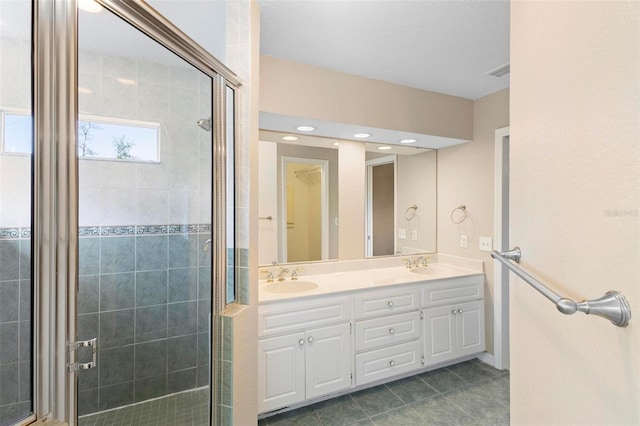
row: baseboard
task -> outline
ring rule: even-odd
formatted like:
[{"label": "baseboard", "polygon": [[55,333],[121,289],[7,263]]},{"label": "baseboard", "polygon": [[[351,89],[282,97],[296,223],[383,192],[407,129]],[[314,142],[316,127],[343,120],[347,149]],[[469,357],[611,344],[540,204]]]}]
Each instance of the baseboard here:
[{"label": "baseboard", "polygon": [[477,359],[493,367],[494,367],[494,357],[493,355],[488,353],[489,352],[483,352],[477,356]]}]

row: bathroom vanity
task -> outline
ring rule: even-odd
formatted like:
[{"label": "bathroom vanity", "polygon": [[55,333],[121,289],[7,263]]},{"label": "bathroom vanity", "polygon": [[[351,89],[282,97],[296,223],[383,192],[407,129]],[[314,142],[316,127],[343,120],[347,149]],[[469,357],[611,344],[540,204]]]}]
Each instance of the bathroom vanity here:
[{"label": "bathroom vanity", "polygon": [[485,350],[484,309],[484,276],[480,262],[480,268],[469,269],[442,264],[410,269],[400,266],[307,275],[299,279],[300,291],[295,288],[297,281],[260,283],[258,380],[259,412],[264,413],[315,402],[321,399],[470,359]]}]

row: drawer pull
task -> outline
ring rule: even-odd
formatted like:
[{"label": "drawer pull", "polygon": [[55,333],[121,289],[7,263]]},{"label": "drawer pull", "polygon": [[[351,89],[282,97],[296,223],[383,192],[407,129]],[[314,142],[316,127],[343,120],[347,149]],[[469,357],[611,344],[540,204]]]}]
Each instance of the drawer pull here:
[{"label": "drawer pull", "polygon": [[390,301],[387,303],[388,307],[393,307],[393,301]]},{"label": "drawer pull", "polygon": [[395,363],[392,359],[389,363],[389,366],[393,367],[395,364]]},{"label": "drawer pull", "polygon": [[389,329],[389,334],[394,334],[395,332],[396,331],[392,328]]},{"label": "drawer pull", "polygon": [[311,343],[314,341],[313,337],[310,336],[308,339],[308,342]]},{"label": "drawer pull", "polygon": [[300,346],[304,345],[305,341],[304,343],[304,339],[300,339],[298,343],[300,344],[298,345],[302,345]]},{"label": "drawer pull", "polygon": [[463,313],[463,310],[462,309],[458,309],[458,313]]},{"label": "drawer pull", "polygon": [[458,314],[457,313],[455,309],[450,312],[454,315]]}]

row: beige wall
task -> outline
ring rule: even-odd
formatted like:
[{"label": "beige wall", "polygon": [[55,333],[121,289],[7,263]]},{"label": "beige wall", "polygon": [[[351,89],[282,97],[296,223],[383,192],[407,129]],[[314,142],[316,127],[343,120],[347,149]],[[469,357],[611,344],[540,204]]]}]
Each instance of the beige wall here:
[{"label": "beige wall", "polygon": [[559,293],[578,300],[599,297],[609,290],[620,290],[627,298],[635,316],[627,328],[617,328],[605,320],[579,313],[569,317],[558,313],[552,304],[519,280],[511,284],[511,423],[521,425],[640,425],[640,334],[637,327],[640,302],[640,148],[640,2],[511,2],[511,242],[523,249],[522,266],[539,276]]},{"label": "beige wall", "polygon": [[[438,252],[478,259],[484,261],[486,274],[485,285],[485,315],[486,345],[488,353],[493,353],[493,262],[488,252],[479,251],[479,237],[493,237],[494,205],[494,141],[495,129],[509,125],[509,88],[474,101],[473,112],[474,137],[472,142],[438,151],[438,208],[438,225],[437,234]],[[461,205],[467,206],[467,219],[460,225],[453,224],[450,219],[452,210]],[[460,248],[460,234],[468,235],[468,249]]]},{"label": "beige wall", "polygon": [[263,55],[260,58],[260,111],[343,123],[356,124],[380,128],[469,140],[473,137],[472,120],[473,101],[469,100],[361,77]]},{"label": "beige wall", "polygon": [[364,258],[365,214],[366,175],[365,158],[365,146],[361,142],[346,141],[340,141],[339,158],[339,172],[338,205],[339,219],[338,242],[338,253],[340,260],[359,259]]}]

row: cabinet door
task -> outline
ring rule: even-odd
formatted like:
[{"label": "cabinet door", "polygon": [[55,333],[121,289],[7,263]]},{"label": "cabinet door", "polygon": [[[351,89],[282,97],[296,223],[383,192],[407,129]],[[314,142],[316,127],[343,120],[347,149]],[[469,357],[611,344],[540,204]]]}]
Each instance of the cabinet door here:
[{"label": "cabinet door", "polygon": [[347,388],[351,386],[352,362],[350,331],[350,325],[347,323],[334,326],[319,328],[306,332],[306,399],[312,398]]},{"label": "cabinet door", "polygon": [[474,354],[485,350],[484,308],[484,301],[477,301],[457,305],[457,334],[458,356]]},{"label": "cabinet door", "polygon": [[284,407],[288,405],[305,399],[305,352],[306,342],[304,333],[296,333],[291,335],[259,340],[258,349],[259,353],[258,368],[258,409],[260,413]]},{"label": "cabinet door", "polygon": [[426,366],[452,359],[457,356],[456,345],[456,312],[453,305],[444,307],[428,309],[424,310],[424,353]]}]

